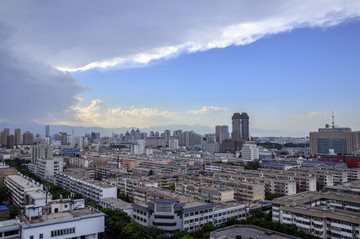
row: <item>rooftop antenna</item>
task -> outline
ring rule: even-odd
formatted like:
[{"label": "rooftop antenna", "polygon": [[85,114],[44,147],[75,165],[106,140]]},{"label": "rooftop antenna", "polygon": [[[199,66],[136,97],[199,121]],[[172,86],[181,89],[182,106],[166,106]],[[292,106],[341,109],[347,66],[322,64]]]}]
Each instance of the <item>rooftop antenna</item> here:
[{"label": "rooftop antenna", "polygon": [[332,109],[332,128],[335,128],[334,116],[334,112]]}]

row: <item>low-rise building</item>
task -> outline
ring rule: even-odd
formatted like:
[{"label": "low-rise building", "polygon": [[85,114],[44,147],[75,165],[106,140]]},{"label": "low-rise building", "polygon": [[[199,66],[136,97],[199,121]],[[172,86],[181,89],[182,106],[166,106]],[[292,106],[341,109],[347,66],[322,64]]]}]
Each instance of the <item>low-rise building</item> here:
[{"label": "low-rise building", "polygon": [[27,177],[20,174],[16,175],[12,175],[6,176],[4,181],[5,185],[9,190],[9,196],[12,203],[20,207],[24,206],[27,200],[25,200],[27,192],[42,191],[43,187],[44,186]]},{"label": "low-rise building", "polygon": [[360,234],[360,196],[330,192],[305,192],[294,195],[278,198],[272,200],[272,219],[273,221],[285,224],[294,224],[300,229],[319,237],[324,238],[345,238],[356,239]]},{"label": "low-rise building", "polygon": [[73,193],[77,193],[81,195],[86,198],[93,200],[99,204],[101,198],[107,198],[111,197],[113,198],[117,198],[117,187],[109,185],[100,181],[95,180],[91,180],[84,178],[78,178],[76,174],[72,173],[59,173],[59,172],[55,174],[55,184],[60,186],[65,189]]},{"label": "low-rise building", "polygon": [[164,199],[157,199],[152,202],[145,204],[133,204],[133,210],[132,219],[136,222],[144,226],[153,226],[162,229],[167,232],[173,232],[183,230],[190,232],[194,232],[200,230],[204,224],[210,222],[216,225],[224,223],[233,217],[241,220],[245,219],[248,214],[248,210],[246,205],[232,202],[232,203],[218,205],[195,201],[188,203],[179,203],[174,200]]},{"label": "low-rise building", "polygon": [[210,239],[249,239],[254,238],[263,239],[261,238],[268,239],[272,238],[277,239],[298,239],[300,238],[296,237],[264,228],[252,225],[232,225],[234,226],[227,227],[210,232]]}]

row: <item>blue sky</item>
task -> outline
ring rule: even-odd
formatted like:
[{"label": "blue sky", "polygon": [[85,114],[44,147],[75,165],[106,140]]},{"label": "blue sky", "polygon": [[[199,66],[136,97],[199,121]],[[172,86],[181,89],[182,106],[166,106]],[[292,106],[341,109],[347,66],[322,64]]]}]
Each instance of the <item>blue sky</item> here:
[{"label": "blue sky", "polygon": [[[181,55],[175,58],[156,61],[144,66],[129,69],[93,70],[73,73],[74,78],[81,84],[86,85],[89,89],[78,96],[85,99],[83,105],[89,104],[91,99],[100,97],[110,107],[154,107],[164,110],[182,112],[201,108],[205,105],[217,106],[227,110],[213,114],[211,118],[192,121],[198,124],[212,125],[219,124],[231,124],[230,118],[232,113],[244,111],[250,114],[254,127],[269,129],[281,129],[281,125],[287,125],[287,121],[294,121],[290,116],[304,117],[311,112],[319,112],[312,117],[323,120],[313,124],[313,131],[329,122],[332,109],[339,115],[339,123],[357,127],[356,122],[341,116],[350,115],[359,116],[358,106],[360,102],[358,91],[360,84],[359,76],[360,72],[360,21],[349,21],[330,28],[305,28],[266,37],[248,45],[242,46],[232,46],[222,49],[213,49],[208,51]],[[192,124],[191,120],[182,118],[176,123],[187,123]],[[301,130],[311,130],[303,125],[299,125]],[[298,131],[290,125],[286,130]]]},{"label": "blue sky", "polygon": [[[143,128],[168,125],[202,125],[212,127],[219,124],[231,125],[231,117],[234,112],[248,112],[254,137],[269,132],[274,135],[304,135],[331,121],[331,111],[335,110],[336,124],[360,130],[359,94],[360,48],[360,2],[355,0],[301,1],[273,0],[212,2],[206,1],[193,1],[171,2],[159,0],[147,1],[73,1],[30,2],[22,1],[4,1],[0,3],[0,70],[2,74],[0,86],[3,90],[0,100],[13,99],[10,104],[2,104],[0,110],[7,113],[0,116],[0,122],[21,123],[63,124],[77,126],[116,128],[121,127],[138,127]],[[25,107],[23,102],[29,103],[32,107]]]}]

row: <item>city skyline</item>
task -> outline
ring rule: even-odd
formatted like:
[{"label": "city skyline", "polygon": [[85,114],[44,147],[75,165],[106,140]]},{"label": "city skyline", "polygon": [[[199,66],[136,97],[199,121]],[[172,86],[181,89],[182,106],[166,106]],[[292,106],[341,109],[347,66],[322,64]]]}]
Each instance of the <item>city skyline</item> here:
[{"label": "city skyline", "polygon": [[[331,111],[335,110],[335,121],[337,125],[360,129],[358,103],[360,98],[357,92],[360,83],[356,77],[360,72],[358,57],[360,53],[360,3],[356,1],[297,2],[279,1],[268,3],[254,4],[249,1],[206,4],[202,2],[188,2],[165,4],[136,3],[116,2],[86,4],[81,1],[64,4],[60,0],[45,4],[18,1],[0,3],[0,60],[2,99],[0,124],[24,125],[34,123],[45,125],[61,125],[108,128],[153,128],[170,125],[198,125],[212,128],[214,133],[216,125],[231,125],[231,115],[236,112],[247,112],[250,117],[250,135],[255,136],[305,136],[331,122]],[[268,135],[253,134],[257,131],[272,133]],[[21,127],[23,132],[28,129]]]}]

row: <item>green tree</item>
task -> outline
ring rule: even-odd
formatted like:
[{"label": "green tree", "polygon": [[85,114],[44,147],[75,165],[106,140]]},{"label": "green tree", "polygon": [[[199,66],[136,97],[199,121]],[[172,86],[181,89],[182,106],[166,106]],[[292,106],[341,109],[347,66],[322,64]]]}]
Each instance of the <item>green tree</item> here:
[{"label": "green tree", "polygon": [[18,213],[19,215],[20,209],[19,207],[15,205],[11,205],[9,209],[9,215],[11,218],[15,218],[16,215],[17,217]]},{"label": "green tree", "polygon": [[105,215],[105,224],[107,228],[106,229],[113,237],[117,237],[122,234],[121,233],[122,231],[131,221],[130,217],[125,213],[117,210],[107,209],[103,209],[101,210]]},{"label": "green tree", "polygon": [[131,203],[131,200],[129,196],[127,196],[129,195],[122,192],[118,191],[118,199],[120,199],[126,202]]},{"label": "green tree", "polygon": [[9,195],[8,188],[4,186],[3,186],[1,187],[0,188],[0,204],[4,203],[2,202],[5,201],[7,200]]},{"label": "green tree", "polygon": [[144,226],[143,228],[140,224],[134,223],[130,223],[124,228],[122,232],[122,236],[125,238],[132,239],[140,239],[144,238]]},{"label": "green tree", "polygon": [[185,230],[181,231],[175,232],[171,238],[174,239],[187,239],[194,238]]}]

